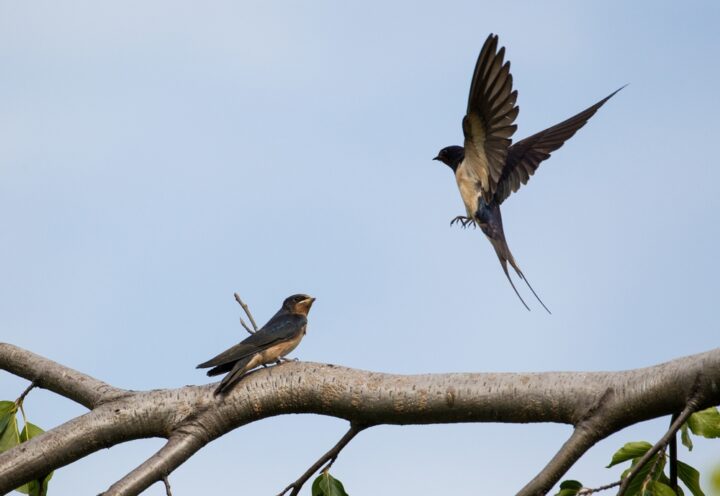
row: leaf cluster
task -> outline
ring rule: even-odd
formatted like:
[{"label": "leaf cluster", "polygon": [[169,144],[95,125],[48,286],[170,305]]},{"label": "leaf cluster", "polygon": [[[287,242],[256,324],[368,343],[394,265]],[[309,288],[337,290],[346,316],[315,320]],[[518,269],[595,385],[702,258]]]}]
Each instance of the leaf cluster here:
[{"label": "leaf cluster", "polygon": [[[667,457],[665,451],[661,450],[650,459],[634,476],[627,488],[624,496],[684,496],[685,492],[681,486],[673,488],[669,477],[665,472]],[[720,438],[720,413],[715,406],[691,415],[681,429],[681,441],[690,451],[694,447],[690,433],[707,438]],[[625,479],[643,456],[652,448],[652,444],[644,441],[626,443],[622,448],[615,452],[607,468],[626,462],[630,462],[630,466],[622,473],[621,480]],[[677,476],[687,490],[694,496],[705,496],[699,483],[700,475],[697,469],[683,462],[677,460]],[[559,492],[554,496],[579,496],[588,495],[598,491],[584,487],[581,482],[574,480],[566,480],[561,483]]]},{"label": "leaf cluster", "polygon": [[[44,430],[27,420],[22,405],[22,400],[15,401],[0,401],[0,453],[10,449],[44,432]],[[49,482],[53,475],[53,472],[50,473],[40,479],[29,482],[15,489],[16,491],[33,496],[46,496]],[[18,430],[18,420],[17,416],[18,412],[22,413],[23,426],[22,430]]]}]

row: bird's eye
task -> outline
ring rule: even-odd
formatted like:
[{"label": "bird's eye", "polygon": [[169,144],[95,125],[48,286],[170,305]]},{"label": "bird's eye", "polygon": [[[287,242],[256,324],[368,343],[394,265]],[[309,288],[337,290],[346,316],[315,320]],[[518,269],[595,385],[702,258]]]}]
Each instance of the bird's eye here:
[{"label": "bird's eye", "polygon": [[294,300],[295,302],[299,302],[302,301],[303,297],[298,295],[299,296],[295,296]]}]

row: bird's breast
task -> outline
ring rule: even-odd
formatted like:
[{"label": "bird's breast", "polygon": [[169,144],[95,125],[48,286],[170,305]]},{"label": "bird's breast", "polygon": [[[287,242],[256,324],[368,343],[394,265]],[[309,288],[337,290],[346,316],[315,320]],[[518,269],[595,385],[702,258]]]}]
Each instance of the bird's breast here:
[{"label": "bird's breast", "polygon": [[301,332],[298,332],[296,336],[286,341],[281,342],[259,353],[259,357],[258,364],[266,364],[274,362],[280,358],[283,357],[291,352],[297,347],[304,336],[306,329],[306,325]]},{"label": "bird's breast", "polygon": [[478,190],[478,183],[476,178],[469,171],[464,160],[458,167],[455,174],[456,180],[460,194],[466,209],[467,215],[470,218],[474,218],[478,208],[478,200],[480,193]]}]

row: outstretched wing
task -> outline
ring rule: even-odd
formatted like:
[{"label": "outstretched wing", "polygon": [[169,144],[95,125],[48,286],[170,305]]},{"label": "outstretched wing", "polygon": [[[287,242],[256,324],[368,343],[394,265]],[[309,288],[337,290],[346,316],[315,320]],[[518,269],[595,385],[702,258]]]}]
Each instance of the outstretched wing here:
[{"label": "outstretched wing", "polygon": [[501,178],[512,136],[517,126],[513,124],[520,110],[515,104],[518,92],[512,90],[512,79],[509,62],[503,63],[505,48],[497,50],[498,36],[491,34],[485,42],[478,57],[472,80],[468,101],[467,113],[463,119],[462,125],[465,138],[464,143],[465,154],[464,165],[475,180],[484,199],[489,202],[495,193],[497,185]]},{"label": "outstretched wing", "polygon": [[558,149],[581,128],[585,125],[588,120],[596,113],[598,109],[621,89],[620,88],[608,96],[580,113],[562,122],[522,140],[514,144],[509,148],[506,159],[506,163],[494,194],[495,201],[500,204],[512,193],[517,191],[521,185],[526,184],[539,166],[541,162],[550,157],[551,153]]},{"label": "outstretched wing", "polygon": [[216,367],[231,363],[246,358],[275,344],[292,339],[299,333],[308,322],[304,316],[293,314],[284,314],[275,316],[262,328],[241,342],[213,358],[197,366],[197,368],[201,368]]}]

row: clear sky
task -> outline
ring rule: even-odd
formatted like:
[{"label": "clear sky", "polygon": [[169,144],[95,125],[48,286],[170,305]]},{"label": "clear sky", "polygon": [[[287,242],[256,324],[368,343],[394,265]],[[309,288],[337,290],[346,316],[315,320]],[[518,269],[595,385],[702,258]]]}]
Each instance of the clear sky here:
[{"label": "clear sky", "polygon": [[[263,323],[289,294],[302,291],[316,296],[307,336],[293,357],[385,372],[616,370],[643,366],[718,347],[717,300],[720,289],[717,255],[720,242],[717,147],[720,109],[720,5],[716,2],[305,2],[70,1],[0,2],[0,338],[121,387],[136,389],[168,388],[209,382],[195,366],[244,337],[232,293],[239,290]],[[490,31],[506,46],[519,96],[518,139],[564,119],[629,83],[503,207],[506,234],[515,258],[553,313],[549,317],[522,287],[533,312],[525,311],[505,280],[492,249],[480,232],[448,227],[451,218],[464,212],[451,171],[432,159],[441,147],[462,142],[461,122],[476,54]],[[566,425],[483,425],[379,427],[363,433],[342,453],[333,470],[351,494],[511,494],[538,471],[571,432]],[[345,422],[313,415],[269,419],[233,432],[203,449],[170,477],[176,496],[243,487],[243,494],[276,494],[328,449],[346,430]],[[50,487],[53,494],[96,494],[144,460],[162,440],[134,442],[101,452],[57,472]],[[633,427],[596,446],[568,475],[592,486],[613,481],[621,471],[602,468],[625,440],[657,440],[669,418]],[[25,402],[30,420],[49,429],[84,410],[45,391],[33,391]],[[705,470],[720,460],[720,443],[700,440],[688,460]],[[14,399],[28,383],[0,372],[0,399]],[[156,484],[146,494],[165,494]]]}]

